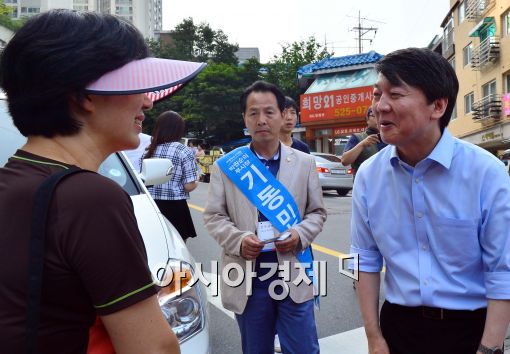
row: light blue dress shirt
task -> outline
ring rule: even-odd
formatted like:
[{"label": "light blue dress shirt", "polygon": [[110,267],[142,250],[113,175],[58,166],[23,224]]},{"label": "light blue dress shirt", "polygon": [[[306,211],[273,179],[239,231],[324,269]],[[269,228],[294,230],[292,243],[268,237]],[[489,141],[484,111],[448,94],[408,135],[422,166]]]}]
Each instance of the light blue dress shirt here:
[{"label": "light blue dress shirt", "polygon": [[488,152],[474,145],[455,138],[445,129],[439,142],[429,156],[413,167],[400,160],[396,148],[389,146],[367,160],[358,171],[353,190],[353,213],[351,229],[352,239],[351,253],[359,253],[359,270],[366,272],[381,272],[384,260],[386,267],[384,286],[386,298],[389,302],[407,306],[430,306],[451,309],[471,310],[487,306],[487,299],[510,299],[510,179],[502,163]]}]

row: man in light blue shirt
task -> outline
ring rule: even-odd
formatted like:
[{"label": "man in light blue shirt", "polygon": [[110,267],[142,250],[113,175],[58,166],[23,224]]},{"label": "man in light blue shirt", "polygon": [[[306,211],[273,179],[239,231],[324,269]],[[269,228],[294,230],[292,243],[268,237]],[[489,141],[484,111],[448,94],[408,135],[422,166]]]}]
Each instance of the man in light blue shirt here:
[{"label": "man in light blue shirt", "polygon": [[[358,171],[353,190],[352,253],[359,253],[359,271],[358,298],[368,340],[370,353],[414,354],[443,353],[503,353],[501,349],[510,317],[510,180],[502,162],[481,148],[453,137],[446,129],[457,97],[458,82],[454,71],[446,59],[427,49],[408,48],[388,54],[376,67],[379,76],[374,88],[373,107],[383,141],[390,145],[366,161]],[[379,316],[378,298],[383,260],[386,266],[384,285],[386,300]]]}]

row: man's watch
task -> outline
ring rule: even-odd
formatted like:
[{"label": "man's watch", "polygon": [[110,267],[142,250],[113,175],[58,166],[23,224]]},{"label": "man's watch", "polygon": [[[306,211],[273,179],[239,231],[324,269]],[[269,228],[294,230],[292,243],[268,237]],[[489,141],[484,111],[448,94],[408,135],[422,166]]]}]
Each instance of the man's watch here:
[{"label": "man's watch", "polygon": [[478,348],[479,349],[477,350],[483,354],[504,354],[503,350],[499,347],[495,347],[491,348],[487,347],[484,345],[480,343]]}]

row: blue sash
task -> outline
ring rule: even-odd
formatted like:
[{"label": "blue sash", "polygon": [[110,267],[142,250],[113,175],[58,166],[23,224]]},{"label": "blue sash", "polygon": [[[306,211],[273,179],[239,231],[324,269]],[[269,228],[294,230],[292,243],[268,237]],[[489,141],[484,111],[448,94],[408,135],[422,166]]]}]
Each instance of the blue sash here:
[{"label": "blue sash", "polygon": [[[232,151],[218,160],[217,163],[220,168],[232,182],[248,199],[272,224],[280,233],[290,228],[301,221],[299,210],[293,197],[286,189],[271,173],[253,153],[249,147],[243,146]],[[316,287],[313,274],[313,258],[310,245],[308,247],[297,254],[296,257],[305,269],[307,275]]]}]

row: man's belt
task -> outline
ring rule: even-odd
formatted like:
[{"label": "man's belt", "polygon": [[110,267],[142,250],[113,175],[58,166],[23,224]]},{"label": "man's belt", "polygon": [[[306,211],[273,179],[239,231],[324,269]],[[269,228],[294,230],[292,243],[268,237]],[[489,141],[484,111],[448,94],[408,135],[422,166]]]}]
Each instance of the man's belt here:
[{"label": "man's belt", "polygon": [[405,315],[410,315],[414,317],[437,320],[456,320],[481,318],[485,320],[486,312],[486,308],[482,308],[474,310],[455,310],[433,307],[423,306],[411,307],[395,304],[385,301],[385,305],[389,307],[394,313]]}]

